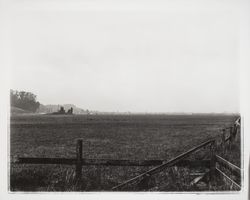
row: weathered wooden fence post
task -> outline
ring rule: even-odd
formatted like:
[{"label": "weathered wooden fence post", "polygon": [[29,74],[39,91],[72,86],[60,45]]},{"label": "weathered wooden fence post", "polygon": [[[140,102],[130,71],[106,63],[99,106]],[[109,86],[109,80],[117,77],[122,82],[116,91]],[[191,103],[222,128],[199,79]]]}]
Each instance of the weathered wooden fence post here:
[{"label": "weathered wooden fence post", "polygon": [[236,141],[236,137],[237,133],[239,127],[235,124],[234,125],[232,130],[233,140]]},{"label": "weathered wooden fence post", "polygon": [[225,154],[225,141],[226,143],[225,139],[226,141],[225,129],[222,130],[221,142],[221,146],[223,155]]},{"label": "weathered wooden fence post", "polygon": [[76,180],[77,182],[81,180],[82,172],[82,140],[80,139],[77,140],[76,153]]},{"label": "weathered wooden fence post", "polygon": [[231,150],[233,141],[234,139],[234,127],[230,127],[230,132],[229,145],[230,150]]},{"label": "weathered wooden fence post", "polygon": [[233,141],[237,141],[237,137],[236,136],[239,130],[239,134],[240,132],[240,118],[238,118],[235,122],[233,126],[233,134],[232,132],[233,136]]},{"label": "weathered wooden fence post", "polygon": [[215,172],[216,164],[215,149],[215,140],[211,142],[210,149],[210,180],[209,187],[210,187],[214,184],[215,180]]}]

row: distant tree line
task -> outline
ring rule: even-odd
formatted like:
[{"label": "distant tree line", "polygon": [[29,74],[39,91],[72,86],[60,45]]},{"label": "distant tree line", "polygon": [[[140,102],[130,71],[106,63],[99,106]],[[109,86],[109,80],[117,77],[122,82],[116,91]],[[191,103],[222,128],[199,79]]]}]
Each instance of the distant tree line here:
[{"label": "distant tree line", "polygon": [[11,106],[14,106],[22,109],[25,110],[33,112],[37,112],[35,111],[39,108],[40,104],[37,100],[36,102],[36,95],[30,92],[20,91],[14,90],[10,90],[10,98]]}]

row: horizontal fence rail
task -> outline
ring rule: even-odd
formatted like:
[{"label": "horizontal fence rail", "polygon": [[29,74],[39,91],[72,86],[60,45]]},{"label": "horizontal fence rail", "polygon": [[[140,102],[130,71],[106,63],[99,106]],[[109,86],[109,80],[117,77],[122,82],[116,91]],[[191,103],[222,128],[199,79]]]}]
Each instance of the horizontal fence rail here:
[{"label": "horizontal fence rail", "polygon": [[[101,159],[81,159],[81,164],[82,166],[87,165],[94,165],[113,166],[150,166],[159,165],[163,163],[165,161],[161,160],[119,160]],[[69,159],[65,158],[35,158],[21,157],[23,158],[19,158],[13,163],[24,164],[58,164],[73,165],[77,164],[76,159],[72,158]]]},{"label": "horizontal fence rail", "polygon": [[241,186],[233,180],[222,171],[218,168],[216,167],[217,172],[227,181],[225,182],[229,182],[229,184],[235,187],[237,188],[235,189],[241,189]]},{"label": "horizontal fence rail", "polygon": [[216,156],[216,162],[220,165],[228,169],[232,172],[237,176],[241,176],[241,169],[235,165],[226,160],[221,157],[217,155]]},{"label": "horizontal fence rail", "polygon": [[[99,159],[82,159],[82,161],[81,165],[84,166],[94,165],[95,166],[157,166],[162,164],[167,161],[161,160],[119,160]],[[25,157],[21,157],[16,159],[13,163],[16,164],[56,164],[71,165],[75,165],[76,163],[76,159],[72,158],[37,158]],[[210,161],[211,160],[197,160],[191,161],[193,160],[182,160],[177,163],[176,162],[176,166],[188,166],[193,167],[202,166],[209,167]]]}]

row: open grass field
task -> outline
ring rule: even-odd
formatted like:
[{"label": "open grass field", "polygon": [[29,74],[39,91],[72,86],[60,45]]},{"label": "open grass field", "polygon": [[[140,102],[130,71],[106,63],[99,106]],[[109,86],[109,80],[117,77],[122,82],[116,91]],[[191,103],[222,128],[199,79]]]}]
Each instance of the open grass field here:
[{"label": "open grass field", "polygon": [[[17,115],[11,117],[10,124],[10,153],[11,161],[15,157],[60,157],[75,158],[75,151],[76,139],[83,138],[83,158],[108,159],[121,159],[142,160],[153,159],[168,160],[210,138],[215,137],[220,137],[222,128],[228,127],[232,125],[238,116],[224,115],[68,115],[64,116],[56,115]],[[10,172],[10,176],[11,190],[46,191],[53,191],[57,190],[61,191],[74,190],[73,186],[73,166],[53,165],[11,165]],[[119,183],[128,179],[150,168],[151,167],[96,167],[88,166],[83,168],[83,183],[80,190],[87,191],[98,191],[107,190]],[[240,166],[240,147],[235,147],[235,152],[228,158],[233,163]],[[176,183],[177,187],[169,185],[170,190],[189,190],[185,185]],[[180,182],[184,183],[186,182],[179,177]]]}]

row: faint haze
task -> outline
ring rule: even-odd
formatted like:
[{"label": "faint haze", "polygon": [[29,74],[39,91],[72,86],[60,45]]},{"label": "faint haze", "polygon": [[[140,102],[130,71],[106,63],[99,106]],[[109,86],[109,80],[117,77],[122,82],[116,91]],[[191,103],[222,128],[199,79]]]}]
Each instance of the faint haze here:
[{"label": "faint haze", "polygon": [[36,94],[40,102],[44,104],[59,104],[72,103],[82,108],[103,111],[160,112],[239,112],[239,24],[238,1],[222,1],[218,0],[206,1],[152,1],[100,1],[30,1],[13,1],[11,5],[9,37],[11,42],[11,59],[12,63],[11,86],[14,89],[30,91]]}]

